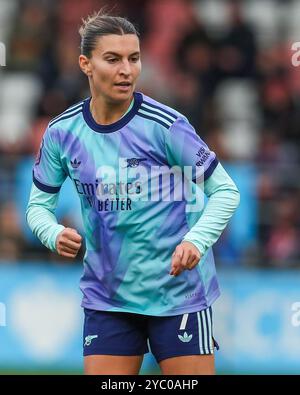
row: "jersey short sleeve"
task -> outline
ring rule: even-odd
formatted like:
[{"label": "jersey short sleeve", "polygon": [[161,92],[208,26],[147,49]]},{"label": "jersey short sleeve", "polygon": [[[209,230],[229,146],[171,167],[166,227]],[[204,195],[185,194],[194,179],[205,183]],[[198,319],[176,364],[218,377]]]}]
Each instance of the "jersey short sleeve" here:
[{"label": "jersey short sleeve", "polygon": [[51,193],[55,193],[59,192],[61,186],[65,180],[67,175],[62,166],[60,157],[59,142],[58,132],[56,129],[48,127],[45,132],[43,138],[41,142],[40,148],[33,168],[33,181],[37,188],[45,192]]},{"label": "jersey short sleeve", "polygon": [[212,174],[218,163],[215,153],[209,149],[205,142],[198,136],[193,126],[189,123],[187,119],[183,117],[178,117],[166,134],[165,140],[167,157],[168,161],[171,166],[179,165],[182,169],[185,167],[190,167],[193,181],[195,182],[201,179],[207,179]]}]

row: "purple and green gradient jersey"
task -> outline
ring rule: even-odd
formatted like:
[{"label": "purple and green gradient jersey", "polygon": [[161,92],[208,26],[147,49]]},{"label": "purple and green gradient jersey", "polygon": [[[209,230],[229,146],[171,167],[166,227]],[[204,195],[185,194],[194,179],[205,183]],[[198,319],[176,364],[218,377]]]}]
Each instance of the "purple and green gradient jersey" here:
[{"label": "purple and green gradient jersey", "polygon": [[[211,305],[219,295],[212,249],[208,249],[198,265],[192,271],[184,271],[176,277],[170,275],[172,253],[183,238],[200,217],[202,211],[187,211],[187,199],[174,199],[175,180],[170,182],[171,199],[162,199],[164,184],[159,175],[156,180],[159,185],[155,199],[148,198],[152,180],[146,179],[144,174],[152,174],[151,169],[175,167],[181,169],[181,175],[185,166],[189,166],[192,170],[189,182],[196,181],[201,173],[205,179],[211,175],[218,163],[215,155],[200,138],[184,116],[172,109],[136,91],[133,106],[122,119],[111,125],[98,125],[93,118],[89,110],[90,98],[72,107],[50,122],[43,139],[33,173],[34,184],[41,190],[50,193],[57,193],[68,175],[74,183],[74,190],[80,198],[86,241],[86,251],[84,259],[84,270],[80,284],[83,295],[82,306],[90,309],[137,313],[158,316],[166,316],[198,311]],[[126,174],[125,184],[119,175]],[[200,193],[204,189],[193,184]]]}]

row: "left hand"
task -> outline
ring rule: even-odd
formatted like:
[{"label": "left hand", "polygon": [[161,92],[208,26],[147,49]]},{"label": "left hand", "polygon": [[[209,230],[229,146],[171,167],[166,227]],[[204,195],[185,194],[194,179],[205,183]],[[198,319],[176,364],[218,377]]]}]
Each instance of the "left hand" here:
[{"label": "left hand", "polygon": [[171,268],[170,275],[178,276],[183,270],[191,270],[197,265],[201,258],[201,254],[197,248],[193,243],[187,241],[183,241],[182,243],[178,245],[172,255]]}]

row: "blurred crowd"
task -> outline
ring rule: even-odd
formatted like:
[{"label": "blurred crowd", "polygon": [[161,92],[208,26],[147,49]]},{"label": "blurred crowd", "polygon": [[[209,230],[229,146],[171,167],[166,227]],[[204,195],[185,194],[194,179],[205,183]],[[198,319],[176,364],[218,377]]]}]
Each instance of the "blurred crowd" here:
[{"label": "blurred crowd", "polygon": [[[199,134],[203,138],[225,166],[234,166],[235,182],[246,185],[241,204],[248,220],[238,224],[239,229],[250,227],[249,237],[238,238],[243,233],[227,228],[216,246],[217,264],[271,267],[300,267],[299,225],[300,177],[300,69],[291,65],[292,43],[300,40],[300,0],[124,0],[120,1],[80,0],[22,0],[0,0],[0,41],[6,44],[6,66],[0,69],[0,262],[16,262],[20,260],[58,260],[59,258],[26,234],[22,208],[28,200],[28,189],[19,187],[30,172],[28,165],[37,152],[42,135],[50,119],[89,94],[87,80],[78,67],[79,41],[78,29],[82,18],[106,5],[111,13],[127,16],[138,27],[141,37],[143,71],[138,89],[160,101],[170,105],[186,115]],[[74,225],[74,218],[67,213],[61,221],[65,224]]]}]

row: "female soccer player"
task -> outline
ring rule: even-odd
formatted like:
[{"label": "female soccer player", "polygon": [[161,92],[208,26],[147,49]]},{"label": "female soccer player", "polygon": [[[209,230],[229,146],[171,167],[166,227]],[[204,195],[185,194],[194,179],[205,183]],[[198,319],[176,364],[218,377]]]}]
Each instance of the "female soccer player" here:
[{"label": "female soccer player", "polygon": [[[135,86],[141,71],[141,58],[138,34],[134,26],[126,19],[107,15],[100,12],[86,19],[80,30],[81,40],[80,68],[87,75],[91,93],[90,97],[71,107],[50,122],[45,132],[33,171],[33,184],[26,214],[28,223],[32,230],[48,248],[65,257],[75,258],[83,240],[76,230],[59,225],[54,215],[60,189],[67,176],[73,181],[75,190],[80,198],[86,239],[86,251],[84,259],[84,270],[80,285],[83,296],[82,306],[85,314],[83,347],[85,374],[138,374],[144,355],[150,349],[159,364],[163,374],[214,374],[214,342],[212,324],[212,304],[219,295],[219,290],[211,247],[219,237],[239,203],[239,193],[234,183],[217,160],[216,156],[200,138],[184,116],[175,110],[135,90]],[[202,204],[203,190],[208,199],[206,206]]]}]

